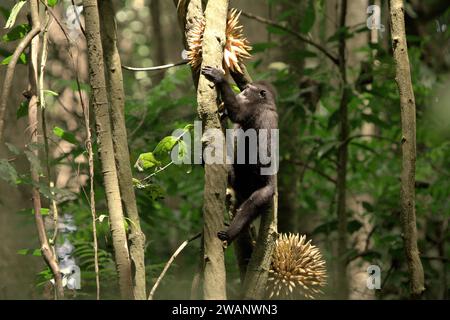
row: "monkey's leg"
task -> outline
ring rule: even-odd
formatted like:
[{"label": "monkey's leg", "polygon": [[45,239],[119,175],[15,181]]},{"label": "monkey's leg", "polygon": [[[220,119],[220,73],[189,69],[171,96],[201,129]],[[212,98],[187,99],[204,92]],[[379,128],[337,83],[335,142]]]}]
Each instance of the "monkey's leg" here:
[{"label": "monkey's leg", "polygon": [[222,241],[226,241],[229,244],[237,237],[244,227],[250,224],[267,206],[270,202],[275,191],[273,185],[270,183],[264,187],[257,190],[239,207],[234,218],[231,222],[229,228],[225,231],[219,231],[218,236]]}]

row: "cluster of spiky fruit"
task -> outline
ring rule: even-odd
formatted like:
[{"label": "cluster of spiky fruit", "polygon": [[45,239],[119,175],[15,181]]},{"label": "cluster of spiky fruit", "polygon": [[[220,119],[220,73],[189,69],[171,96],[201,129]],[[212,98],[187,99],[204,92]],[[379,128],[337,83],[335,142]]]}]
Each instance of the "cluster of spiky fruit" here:
[{"label": "cluster of spiky fruit", "polygon": [[[231,9],[228,14],[226,30],[226,41],[224,51],[224,56],[223,67],[226,71],[230,70],[236,72],[242,73],[239,63],[251,56],[249,52],[251,48],[247,39],[243,35],[243,29],[242,25],[239,25],[239,17],[241,13],[235,9]],[[187,44],[188,46],[187,55],[189,62],[193,69],[198,70],[202,62],[202,51],[203,35],[205,27],[205,18],[203,17],[197,19],[187,34]]]},{"label": "cluster of spiky fruit", "polygon": [[325,286],[327,277],[325,262],[318,248],[311,244],[311,240],[306,242],[306,236],[300,236],[297,234],[280,234],[273,252],[272,262],[268,280],[268,290],[269,298],[300,299],[302,298],[315,299],[317,295],[322,294],[321,288]]}]

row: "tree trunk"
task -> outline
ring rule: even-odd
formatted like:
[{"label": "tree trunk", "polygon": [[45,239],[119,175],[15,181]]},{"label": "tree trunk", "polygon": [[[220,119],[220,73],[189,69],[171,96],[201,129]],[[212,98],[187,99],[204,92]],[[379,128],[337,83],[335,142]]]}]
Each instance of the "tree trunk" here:
[{"label": "tree trunk", "polygon": [[133,289],[131,271],[131,266],[124,223],[124,218],[122,206],[117,173],[115,163],[108,98],[106,87],[104,63],[103,62],[103,51],[100,34],[99,13],[96,0],[84,0],[83,4],[85,16],[85,28],[88,52],[89,72],[89,79],[92,90],[92,101],[96,122],[97,137],[99,147],[107,201],[109,212],[109,219],[115,253],[116,265],[118,273],[121,296],[124,300],[133,298]]},{"label": "tree trunk", "polygon": [[401,210],[403,235],[406,257],[410,275],[410,286],[411,296],[415,298],[419,297],[425,289],[424,286],[424,274],[417,244],[417,235],[415,209],[415,172],[416,150],[416,114],[415,99],[412,85],[405,30],[403,0],[390,0],[390,7],[391,29],[393,53],[396,66],[396,81],[399,89],[402,127],[402,162],[401,185]]},{"label": "tree trunk", "polygon": [[103,55],[105,60],[105,72],[111,108],[112,134],[120,190],[122,202],[124,206],[126,214],[131,221],[129,238],[130,242],[130,254],[134,269],[134,293],[135,299],[142,300],[146,300],[146,285],[145,262],[144,248],[145,244],[145,236],[140,227],[140,222],[133,185],[125,120],[125,96],[124,91],[120,57],[117,48],[117,39],[114,8],[111,0],[104,0],[99,2],[99,9],[102,13],[100,20],[103,51]]},{"label": "tree trunk", "polygon": [[[203,216],[204,220],[203,241],[203,272],[204,278],[203,289],[204,299],[226,299],[226,276],[224,260],[224,253],[222,243],[217,236],[218,232],[224,228],[224,215],[226,211],[225,201],[227,182],[227,173],[224,156],[222,164],[205,164],[205,179]],[[203,58],[202,67],[207,66],[222,68],[223,52],[225,41],[225,32],[229,0],[209,0],[205,12],[206,24],[203,39]],[[220,121],[218,114],[217,91],[204,76],[200,76],[197,93],[199,115],[203,123],[204,133],[213,129],[219,134],[224,138]],[[213,144],[213,140],[205,141],[205,148]],[[222,154],[225,155],[225,147]]]},{"label": "tree trunk", "polygon": [[[161,22],[160,19],[161,15],[160,0],[150,0],[150,7],[152,30],[152,39],[155,39],[152,43],[153,48],[155,48],[154,53],[154,60],[156,65],[162,65],[165,63],[165,59],[166,53],[165,55],[164,45],[165,41],[162,32]],[[159,83],[164,77],[164,70],[155,73],[153,77],[156,83],[155,84]]]}]

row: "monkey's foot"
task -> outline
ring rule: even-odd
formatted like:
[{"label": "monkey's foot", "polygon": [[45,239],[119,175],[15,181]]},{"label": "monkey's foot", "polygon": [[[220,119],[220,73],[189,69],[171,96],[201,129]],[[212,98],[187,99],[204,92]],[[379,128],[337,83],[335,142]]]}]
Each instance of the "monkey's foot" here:
[{"label": "monkey's foot", "polygon": [[218,238],[223,241],[227,242],[228,245],[229,243],[229,236],[227,232],[225,231],[219,231],[217,234]]}]

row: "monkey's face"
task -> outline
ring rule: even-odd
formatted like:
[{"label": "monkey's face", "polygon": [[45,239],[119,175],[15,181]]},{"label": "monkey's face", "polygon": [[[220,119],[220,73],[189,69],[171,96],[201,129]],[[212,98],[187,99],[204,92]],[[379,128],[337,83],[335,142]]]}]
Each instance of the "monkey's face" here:
[{"label": "monkey's face", "polygon": [[273,106],[275,103],[275,98],[273,93],[271,89],[264,85],[252,83],[247,85],[243,91],[236,96],[237,101],[240,105],[244,105],[248,107],[253,106],[258,106],[269,105]]}]

